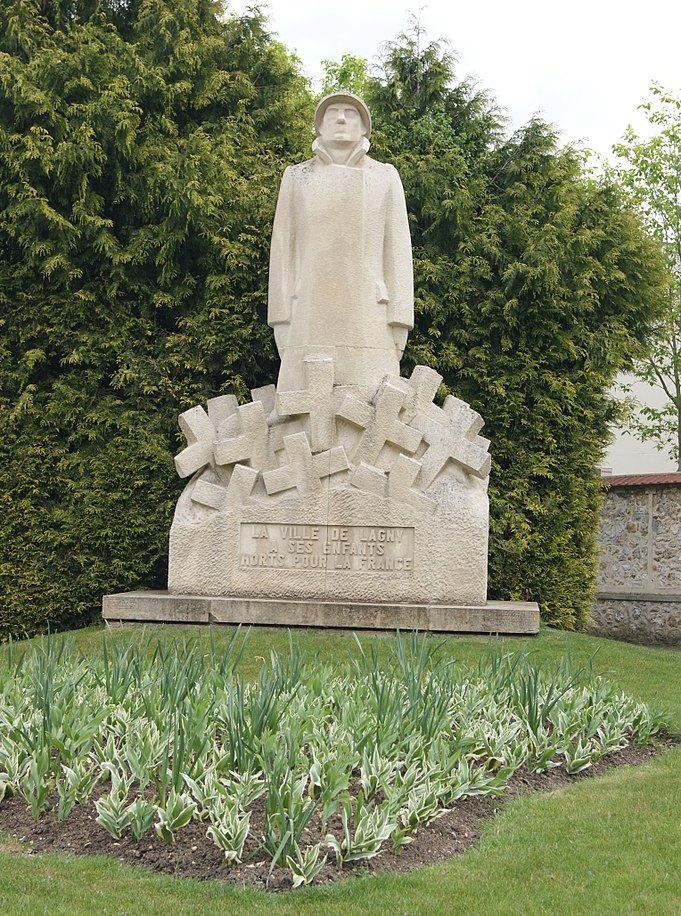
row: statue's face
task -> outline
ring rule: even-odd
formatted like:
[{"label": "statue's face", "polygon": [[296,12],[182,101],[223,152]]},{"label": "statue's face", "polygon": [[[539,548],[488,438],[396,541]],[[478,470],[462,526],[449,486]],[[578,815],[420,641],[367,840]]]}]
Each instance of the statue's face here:
[{"label": "statue's face", "polygon": [[359,111],[354,105],[344,102],[340,102],[331,105],[325,110],[319,132],[322,142],[327,148],[338,149],[357,144],[363,135],[365,130],[363,121]]}]

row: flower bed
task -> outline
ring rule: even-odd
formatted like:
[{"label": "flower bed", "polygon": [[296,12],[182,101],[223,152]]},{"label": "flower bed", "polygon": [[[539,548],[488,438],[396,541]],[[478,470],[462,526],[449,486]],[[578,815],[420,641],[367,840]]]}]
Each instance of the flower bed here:
[{"label": "flower bed", "polygon": [[[389,659],[381,659],[375,645],[346,670],[303,664],[296,648],[263,664],[255,684],[234,673],[245,644],[237,632],[225,652],[204,654],[188,643],[169,647],[150,638],[138,647],[106,639],[101,656],[91,659],[78,656],[62,643],[48,639],[0,672],[0,800],[0,827],[34,839],[64,837],[63,847],[117,853],[163,869],[168,862],[187,862],[181,871],[219,878],[250,875],[258,881],[297,887],[379,859],[391,869],[395,852],[424,844],[425,828],[435,822],[445,846],[444,833],[475,833],[477,820],[491,807],[483,800],[569,778],[613,759],[635,759],[635,746],[648,745],[662,723],[649,709],[584,670],[575,671],[567,664],[548,674],[522,655],[492,654],[475,671],[442,659],[434,639],[398,637]],[[28,809],[35,826],[26,823]]]}]

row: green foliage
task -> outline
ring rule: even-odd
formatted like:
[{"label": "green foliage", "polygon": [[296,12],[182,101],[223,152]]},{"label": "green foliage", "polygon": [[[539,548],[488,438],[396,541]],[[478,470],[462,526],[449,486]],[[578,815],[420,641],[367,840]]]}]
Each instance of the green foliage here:
[{"label": "green foliage", "polygon": [[618,372],[631,365],[651,327],[661,282],[660,255],[615,183],[590,178],[576,150],[559,148],[555,130],[536,118],[507,141],[502,139],[503,121],[487,96],[467,81],[455,83],[452,58],[435,42],[421,48],[418,36],[405,36],[387,47],[382,78],[369,80],[367,95],[375,122],[373,153],[397,166],[405,188],[414,249],[417,324],[405,354],[404,375],[417,363],[433,366],[444,376],[446,390],[466,399],[485,418],[485,434],[492,440],[490,594],[498,598],[539,600],[544,620],[568,628],[582,627],[588,618],[595,574],[595,539],[601,490],[596,474],[617,408],[607,393]]},{"label": "green foliage", "polygon": [[649,139],[640,138],[632,127],[628,128],[621,143],[615,145],[614,152],[626,163],[615,172],[630,193],[648,229],[661,242],[668,271],[668,280],[661,297],[662,308],[656,323],[649,351],[635,364],[634,373],[641,380],[661,390],[666,398],[661,408],[643,404],[630,416],[629,429],[643,441],[652,441],[659,450],[668,449],[681,472],[681,175],[679,171],[681,160],[681,95],[671,93],[654,84],[651,90],[652,98],[640,106],[654,131]]},{"label": "green foliage", "polygon": [[209,814],[211,822],[207,830],[207,836],[223,851],[228,862],[240,862],[249,827],[250,813],[243,814],[239,804],[234,802],[225,802],[221,808],[211,807]]},{"label": "green foliage", "polygon": [[166,842],[174,842],[176,832],[188,824],[192,818],[196,809],[196,804],[189,795],[178,793],[173,789],[169,794],[164,804],[155,806],[158,819],[155,828],[157,835]]},{"label": "green foliage", "polygon": [[299,848],[296,843],[295,852],[295,860],[291,856],[287,856],[287,864],[292,874],[293,880],[293,890],[302,885],[310,884],[326,863],[328,857],[320,858],[321,843],[308,847],[304,854]]},{"label": "green foliage", "polygon": [[363,98],[367,85],[368,72],[366,60],[344,52],[339,63],[328,59],[321,62],[325,72],[320,96],[324,96],[335,91],[349,91]]},{"label": "green foliage", "polygon": [[177,412],[220,392],[244,393],[276,373],[274,347],[265,321],[268,239],[279,177],[286,162],[303,157],[311,104],[307,89],[283,47],[269,38],[259,14],[221,20],[206,0],[138,0],[128,3],[9,1],[0,11],[0,508],[0,637],[60,626],[97,610],[103,592],[164,584],[168,528],[179,489],[171,459],[178,445]]}]

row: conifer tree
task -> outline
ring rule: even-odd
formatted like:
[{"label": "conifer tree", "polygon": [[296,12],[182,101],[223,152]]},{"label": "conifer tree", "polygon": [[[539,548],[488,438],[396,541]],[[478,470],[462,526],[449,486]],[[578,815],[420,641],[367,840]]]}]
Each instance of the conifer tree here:
[{"label": "conifer tree", "polygon": [[487,421],[483,433],[492,440],[490,563],[490,595],[498,598],[539,600],[544,620],[569,628],[585,625],[594,588],[600,487],[597,471],[618,406],[607,394],[618,372],[630,366],[652,328],[662,277],[659,247],[648,238],[617,185],[590,177],[577,151],[559,147],[555,130],[536,118],[505,141],[503,120],[490,98],[468,81],[456,81],[452,57],[437,43],[422,45],[418,30],[387,46],[382,77],[369,81],[368,93],[376,127],[372,139],[374,154],[395,164],[405,186],[414,249],[416,326],[405,354],[404,375],[418,362],[432,366],[443,375],[446,389],[471,403]]},{"label": "conifer tree", "polygon": [[0,347],[0,635],[58,626],[98,609],[103,592],[141,585],[164,586],[169,524],[179,489],[171,459],[178,446],[177,412],[216,394],[231,392],[244,398],[249,388],[276,374],[274,346],[265,320],[268,241],[279,176],[286,163],[302,156],[311,115],[309,91],[285,49],[269,37],[260,14],[222,20],[207,0],[137,0],[89,4],[88,0],[10,0],[0,11]]}]

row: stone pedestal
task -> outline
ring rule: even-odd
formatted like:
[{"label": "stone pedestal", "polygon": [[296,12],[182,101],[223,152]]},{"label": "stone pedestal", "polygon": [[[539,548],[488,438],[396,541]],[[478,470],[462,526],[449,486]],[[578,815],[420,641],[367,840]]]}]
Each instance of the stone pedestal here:
[{"label": "stone pedestal", "polygon": [[466,403],[449,396],[440,408],[433,401],[442,378],[428,367],[417,367],[409,380],[387,375],[375,391],[362,386],[334,386],[334,362],[322,356],[306,360],[307,389],[277,393],[273,386],[252,391],[252,403],[240,406],[232,396],[218,398],[179,416],[188,444],[175,460],[180,476],[192,476],[178,502],[170,534],[168,593],[106,596],[104,610],[105,619],[276,624],[283,625],[519,633],[537,633],[539,618],[536,604],[487,603],[487,582],[489,442],[478,435],[483,420]]},{"label": "stone pedestal", "polygon": [[333,384],[333,361],[323,358],[307,360],[308,387],[300,391],[276,393],[273,388],[253,391],[253,402],[238,408],[232,400],[211,402],[207,414],[197,407],[180,417],[190,444],[175,460],[181,473],[196,472],[178,501],[170,536],[169,593],[176,594],[327,601],[466,604],[480,606],[486,602],[489,442],[477,435],[483,420],[464,403],[450,396],[442,409],[432,402],[442,377],[426,367],[417,367],[410,380],[387,376],[374,392]]}]

